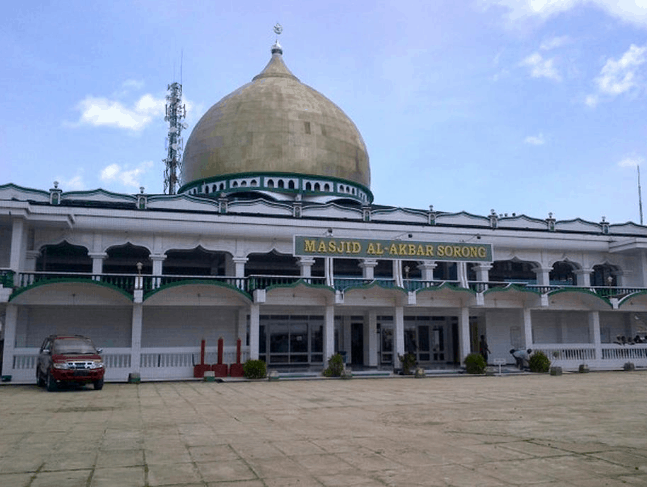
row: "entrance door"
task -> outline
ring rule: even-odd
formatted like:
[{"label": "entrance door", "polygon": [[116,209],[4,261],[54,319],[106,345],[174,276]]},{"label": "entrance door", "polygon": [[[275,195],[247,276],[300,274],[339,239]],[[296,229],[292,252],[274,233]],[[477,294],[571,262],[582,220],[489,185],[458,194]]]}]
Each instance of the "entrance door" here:
[{"label": "entrance door", "polygon": [[391,326],[387,326],[381,325],[380,342],[380,363],[383,365],[393,364],[393,329]]},{"label": "entrance door", "polygon": [[364,355],[363,332],[363,323],[351,323],[351,360],[352,365],[364,365]]}]

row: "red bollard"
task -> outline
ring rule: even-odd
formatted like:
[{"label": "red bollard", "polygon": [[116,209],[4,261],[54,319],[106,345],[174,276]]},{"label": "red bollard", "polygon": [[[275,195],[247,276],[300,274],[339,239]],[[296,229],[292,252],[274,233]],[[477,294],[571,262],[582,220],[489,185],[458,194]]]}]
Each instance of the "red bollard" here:
[{"label": "red bollard", "polygon": [[211,366],[211,370],[215,371],[215,377],[227,377],[228,373],[228,366],[225,364],[223,364],[224,340],[221,336],[218,340],[218,363]]},{"label": "red bollard", "polygon": [[230,377],[244,377],[243,365],[241,363],[241,352],[242,342],[240,338],[238,338],[237,342],[236,363],[230,365]]},{"label": "red bollard", "polygon": [[205,359],[206,343],[205,339],[201,339],[201,347],[200,364],[194,366],[194,378],[204,378],[204,372],[211,369],[210,365],[205,364]]}]

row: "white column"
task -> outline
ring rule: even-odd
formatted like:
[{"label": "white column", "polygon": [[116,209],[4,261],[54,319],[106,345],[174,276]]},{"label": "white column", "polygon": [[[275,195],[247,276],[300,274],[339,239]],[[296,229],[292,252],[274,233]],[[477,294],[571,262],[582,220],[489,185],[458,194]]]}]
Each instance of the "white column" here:
[{"label": "white column", "polygon": [[573,271],[576,277],[576,285],[579,287],[591,287],[590,281],[590,277],[593,270],[591,269],[578,269]]},{"label": "white column", "polygon": [[8,303],[6,309],[4,325],[4,349],[2,369],[2,375],[12,375],[16,332],[18,311],[18,307],[12,303]]},{"label": "white column", "polygon": [[467,262],[457,262],[457,276],[459,283],[460,287],[465,288],[469,288],[467,270]]},{"label": "white column", "polygon": [[492,264],[480,264],[476,264],[473,268],[476,273],[476,277],[477,281],[484,282],[489,282],[489,271],[493,268]]},{"label": "white column", "polygon": [[233,260],[235,267],[235,277],[240,278],[246,277],[245,276],[245,265],[249,258],[245,257],[235,257],[231,260]]},{"label": "white column", "polygon": [[394,366],[395,368],[399,368],[401,365],[398,355],[404,355],[405,351],[404,346],[404,308],[401,306],[396,306],[394,310],[394,347],[395,345]]},{"label": "white column", "polygon": [[625,284],[626,277],[625,273],[622,271],[617,271],[612,274],[616,277],[616,283],[617,287],[622,288],[626,287],[626,282]]},{"label": "white column", "polygon": [[92,260],[92,272],[94,280],[100,280],[100,276],[103,272],[103,262],[109,255],[105,252],[91,252],[87,254]]},{"label": "white column", "polygon": [[24,260],[24,250],[26,225],[23,219],[18,218],[13,220],[11,240],[10,258],[9,267],[15,273],[14,278],[16,285],[19,281],[19,273],[22,269],[22,264]]},{"label": "white column", "polygon": [[368,312],[368,325],[364,327],[365,331],[365,343],[368,343],[367,355],[368,359],[367,364],[371,367],[377,367],[378,363],[378,338],[377,329],[377,312],[373,309]]},{"label": "white column", "polygon": [[418,265],[418,269],[420,269],[421,273],[421,277],[422,281],[434,281],[433,271],[437,266],[436,262],[430,261],[426,261]]},{"label": "white column", "polygon": [[404,287],[403,277],[402,270],[402,261],[398,260],[393,260],[392,264],[393,266],[393,270],[392,272],[393,276],[394,284],[399,287]]},{"label": "white column", "polygon": [[166,258],[166,254],[152,254],[148,256],[152,263],[153,288],[156,289],[160,287],[161,283],[161,277],[163,274],[163,262]]},{"label": "white column", "polygon": [[249,347],[250,349],[249,354],[250,354],[249,358],[253,360],[259,360],[259,324],[260,320],[259,305],[253,302],[250,307],[250,343]]},{"label": "white column", "polygon": [[334,287],[334,273],[333,258],[329,257],[326,257],[324,261],[325,265],[325,273],[326,285],[332,287]]},{"label": "white column", "polygon": [[595,348],[595,356],[596,360],[602,360],[602,349],[600,329],[600,316],[598,311],[593,311],[588,314],[589,329],[589,333]]},{"label": "white column", "polygon": [[471,352],[470,330],[469,319],[469,307],[461,307],[459,317],[459,339],[460,361],[461,364],[464,363],[465,359]]},{"label": "white column", "polygon": [[142,343],[143,317],[143,303],[133,303],[131,331],[131,370],[134,372],[140,372],[140,362]]},{"label": "white column", "polygon": [[539,267],[533,267],[532,271],[536,274],[537,285],[542,286],[546,286],[550,285],[549,274],[552,269],[552,267],[537,266]]},{"label": "white column", "polygon": [[324,356],[324,368],[328,366],[328,359],[335,353],[334,346],[334,305],[326,305],[324,312],[323,348]]},{"label": "white column", "polygon": [[32,272],[36,270],[36,266],[37,260],[40,256],[41,252],[37,250],[27,250],[25,254],[25,261],[24,270],[27,272]]},{"label": "white column", "polygon": [[300,268],[300,276],[303,278],[311,278],[312,267],[315,263],[315,259],[311,257],[299,257],[298,264]]},{"label": "white column", "polygon": [[374,280],[374,270],[378,263],[376,259],[364,259],[359,263],[359,267],[362,269],[363,275],[363,279],[368,280]]},{"label": "white column", "polygon": [[532,332],[532,327],[531,310],[527,308],[523,308],[523,313],[524,337],[525,349],[531,348],[533,347]]}]

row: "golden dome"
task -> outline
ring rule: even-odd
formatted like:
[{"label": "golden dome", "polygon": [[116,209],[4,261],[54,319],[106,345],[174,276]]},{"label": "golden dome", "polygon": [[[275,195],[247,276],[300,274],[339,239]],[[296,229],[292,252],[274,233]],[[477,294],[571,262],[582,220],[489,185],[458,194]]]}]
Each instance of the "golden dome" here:
[{"label": "golden dome", "polygon": [[202,182],[245,174],[260,174],[321,177],[351,191],[343,184],[348,183],[359,192],[365,191],[364,199],[371,200],[369,159],[363,139],[353,122],[333,103],[317,91],[302,83],[292,74],[283,61],[280,46],[274,45],[272,57],[263,71],[250,82],[225,97],[207,111],[192,131],[185,148],[182,171],[183,191],[190,189],[197,193]]}]

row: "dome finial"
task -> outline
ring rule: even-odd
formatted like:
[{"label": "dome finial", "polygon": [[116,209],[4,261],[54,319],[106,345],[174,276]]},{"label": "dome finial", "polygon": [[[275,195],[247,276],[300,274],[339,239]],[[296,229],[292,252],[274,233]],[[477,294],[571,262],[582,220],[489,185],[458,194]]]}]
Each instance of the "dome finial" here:
[{"label": "dome finial", "polygon": [[275,42],[271,49],[272,54],[273,54],[277,53],[282,55],[283,51],[281,46],[278,40],[278,35],[280,35],[281,34],[283,29],[280,23],[277,22],[274,27],[273,29],[277,37]]}]

